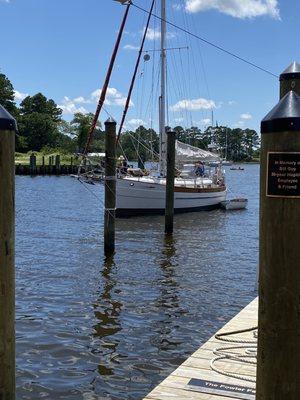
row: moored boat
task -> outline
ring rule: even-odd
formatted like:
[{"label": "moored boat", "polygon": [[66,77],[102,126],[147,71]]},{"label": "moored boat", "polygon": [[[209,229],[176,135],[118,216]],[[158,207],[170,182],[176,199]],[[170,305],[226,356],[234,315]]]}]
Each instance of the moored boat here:
[{"label": "moored boat", "polygon": [[237,199],[233,199],[222,201],[220,204],[221,208],[222,208],[226,210],[239,210],[244,209],[246,208],[248,203],[248,199],[244,198],[235,198]]}]

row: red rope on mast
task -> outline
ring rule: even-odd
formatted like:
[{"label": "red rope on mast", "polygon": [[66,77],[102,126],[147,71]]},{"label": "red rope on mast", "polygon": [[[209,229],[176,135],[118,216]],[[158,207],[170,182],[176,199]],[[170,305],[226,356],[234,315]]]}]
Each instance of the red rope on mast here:
[{"label": "red rope on mast", "polygon": [[139,52],[133,76],[129,90],[126,102],[123,113],[122,119],[120,124],[118,133],[117,138],[117,143],[119,142],[121,133],[122,131],[125,120],[128,110],[130,103],[131,97],[135,82],[141,57],[143,50],[149,26],[155,2],[155,0],[153,0],[152,3],[148,16],[146,27],[144,33],[143,38]]},{"label": "red rope on mast", "polygon": [[105,100],[107,91],[109,84],[114,65],[118,51],[122,37],[124,29],[128,15],[131,3],[129,3],[126,8],[126,9],[120,28],[115,46],[113,52],[105,80],[98,103],[97,108],[93,120],[92,125],[89,132],[86,145],[83,153],[85,156],[88,152],[93,138],[93,136],[98,120],[99,116]]}]

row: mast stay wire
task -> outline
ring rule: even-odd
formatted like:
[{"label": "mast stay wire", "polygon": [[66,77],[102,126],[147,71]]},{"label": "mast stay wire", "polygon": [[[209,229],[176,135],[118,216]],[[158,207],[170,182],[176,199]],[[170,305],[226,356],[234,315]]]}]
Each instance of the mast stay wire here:
[{"label": "mast stay wire", "polygon": [[[155,0],[152,0],[152,5],[151,3],[150,11],[145,10],[148,15],[147,23],[145,29],[143,36],[142,42],[140,48],[139,54],[137,60],[133,76],[130,86],[126,102],[118,132],[117,138],[117,142],[119,141],[122,130],[125,120],[130,103],[132,93],[138,69],[144,46],[144,45],[148,31],[149,26],[155,2]],[[132,4],[131,1],[130,4]]]},{"label": "mast stay wire", "polygon": [[93,137],[94,133],[99,117],[102,108],[104,103],[110,80],[115,62],[121,41],[128,16],[129,10],[131,5],[131,1],[126,7],[126,8],[122,22],[119,31],[109,66],[103,87],[101,91],[100,97],[97,106],[93,121],[89,131],[87,140],[83,154],[86,156],[89,150]]},{"label": "mast stay wire", "polygon": [[[185,97],[183,98],[187,99],[190,98],[191,92],[191,79],[188,79],[188,81],[185,79],[186,75],[184,72],[184,69],[183,60],[185,60],[187,69],[189,75],[191,74],[190,61],[190,51],[187,52],[187,57],[183,58],[182,53],[180,48],[179,52],[180,58],[180,63],[182,71],[181,75],[185,92]],[[188,108],[186,102],[184,106],[186,115],[186,121],[190,123],[190,126],[194,126],[193,121],[192,111]],[[189,37],[185,32],[185,44],[188,49],[192,48],[190,47],[188,41]],[[183,12],[183,20],[184,26],[187,30],[187,27],[185,19],[185,15]],[[172,14],[173,20],[175,20],[174,16],[175,12],[173,8],[172,10]],[[179,40],[177,36],[177,43],[179,43]],[[195,72],[196,74],[196,69]]]},{"label": "mast stay wire", "polygon": [[[251,61],[246,59],[241,56],[218,45],[192,32],[191,32],[176,24],[155,14],[152,14],[153,16],[154,17],[181,31],[186,33],[191,36],[207,44],[228,55],[261,71],[265,73],[278,79],[278,75],[277,75],[270,71],[258,65]],[[148,11],[142,7],[132,2],[130,4],[134,7],[148,14],[149,14],[149,11]]]},{"label": "mast stay wire", "polygon": [[[212,100],[210,88],[208,83],[207,74],[204,61],[203,52],[202,50],[200,41],[196,40],[196,47],[197,47],[200,58],[200,64],[201,66],[204,83],[207,93],[207,98]],[[194,32],[198,32],[198,28],[195,23],[195,19],[192,17],[191,19],[193,27]],[[191,25],[188,20],[185,14],[184,16],[187,30],[190,30]],[[195,57],[194,52],[192,52],[193,61],[195,70],[196,72],[196,68]],[[199,93],[201,93],[200,91],[200,87],[198,75],[197,73],[196,76],[198,87]],[[207,113],[205,116],[204,114],[204,110],[202,110],[203,119],[207,117]],[[191,36],[187,35],[189,37],[190,45],[192,45],[191,40]],[[182,5],[184,6],[184,0],[180,0],[182,1]],[[212,114],[213,111],[213,107],[210,110]],[[208,118],[211,119],[211,113]],[[211,125],[213,123],[212,119],[211,121]]]},{"label": "mast stay wire", "polygon": [[[196,41],[198,50],[200,57],[201,65],[203,74],[204,82],[206,87],[208,98],[211,98],[210,89],[208,83],[206,71],[204,63],[202,51],[199,41]],[[195,32],[197,32],[197,29],[194,18],[191,18],[191,19],[193,26]],[[186,16],[185,17],[187,30],[192,30],[188,27],[190,26]],[[182,6],[184,6],[184,0],[180,0],[182,1]],[[192,53],[192,54],[194,58],[194,53]],[[192,39],[189,36],[190,40]]]}]

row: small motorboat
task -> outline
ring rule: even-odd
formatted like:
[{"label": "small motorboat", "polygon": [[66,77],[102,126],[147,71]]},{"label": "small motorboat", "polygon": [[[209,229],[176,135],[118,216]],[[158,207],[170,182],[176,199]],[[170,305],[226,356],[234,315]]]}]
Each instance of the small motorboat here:
[{"label": "small motorboat", "polygon": [[244,171],[244,168],[240,167],[236,168],[238,167],[233,167],[229,169],[231,170]]},{"label": "small motorboat", "polygon": [[234,199],[223,201],[220,204],[221,208],[225,209],[226,210],[239,210],[244,209],[246,208],[248,203],[248,199],[244,198],[237,198],[235,199]]}]

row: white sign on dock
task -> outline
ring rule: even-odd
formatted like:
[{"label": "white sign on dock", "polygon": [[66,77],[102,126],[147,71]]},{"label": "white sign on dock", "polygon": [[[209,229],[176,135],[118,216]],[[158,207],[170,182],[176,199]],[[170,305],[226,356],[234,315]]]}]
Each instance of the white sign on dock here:
[{"label": "white sign on dock", "polygon": [[250,387],[226,383],[211,381],[199,379],[191,379],[187,386],[187,389],[194,390],[198,392],[211,394],[216,395],[229,397],[233,399],[250,400],[255,400],[255,389]]}]

